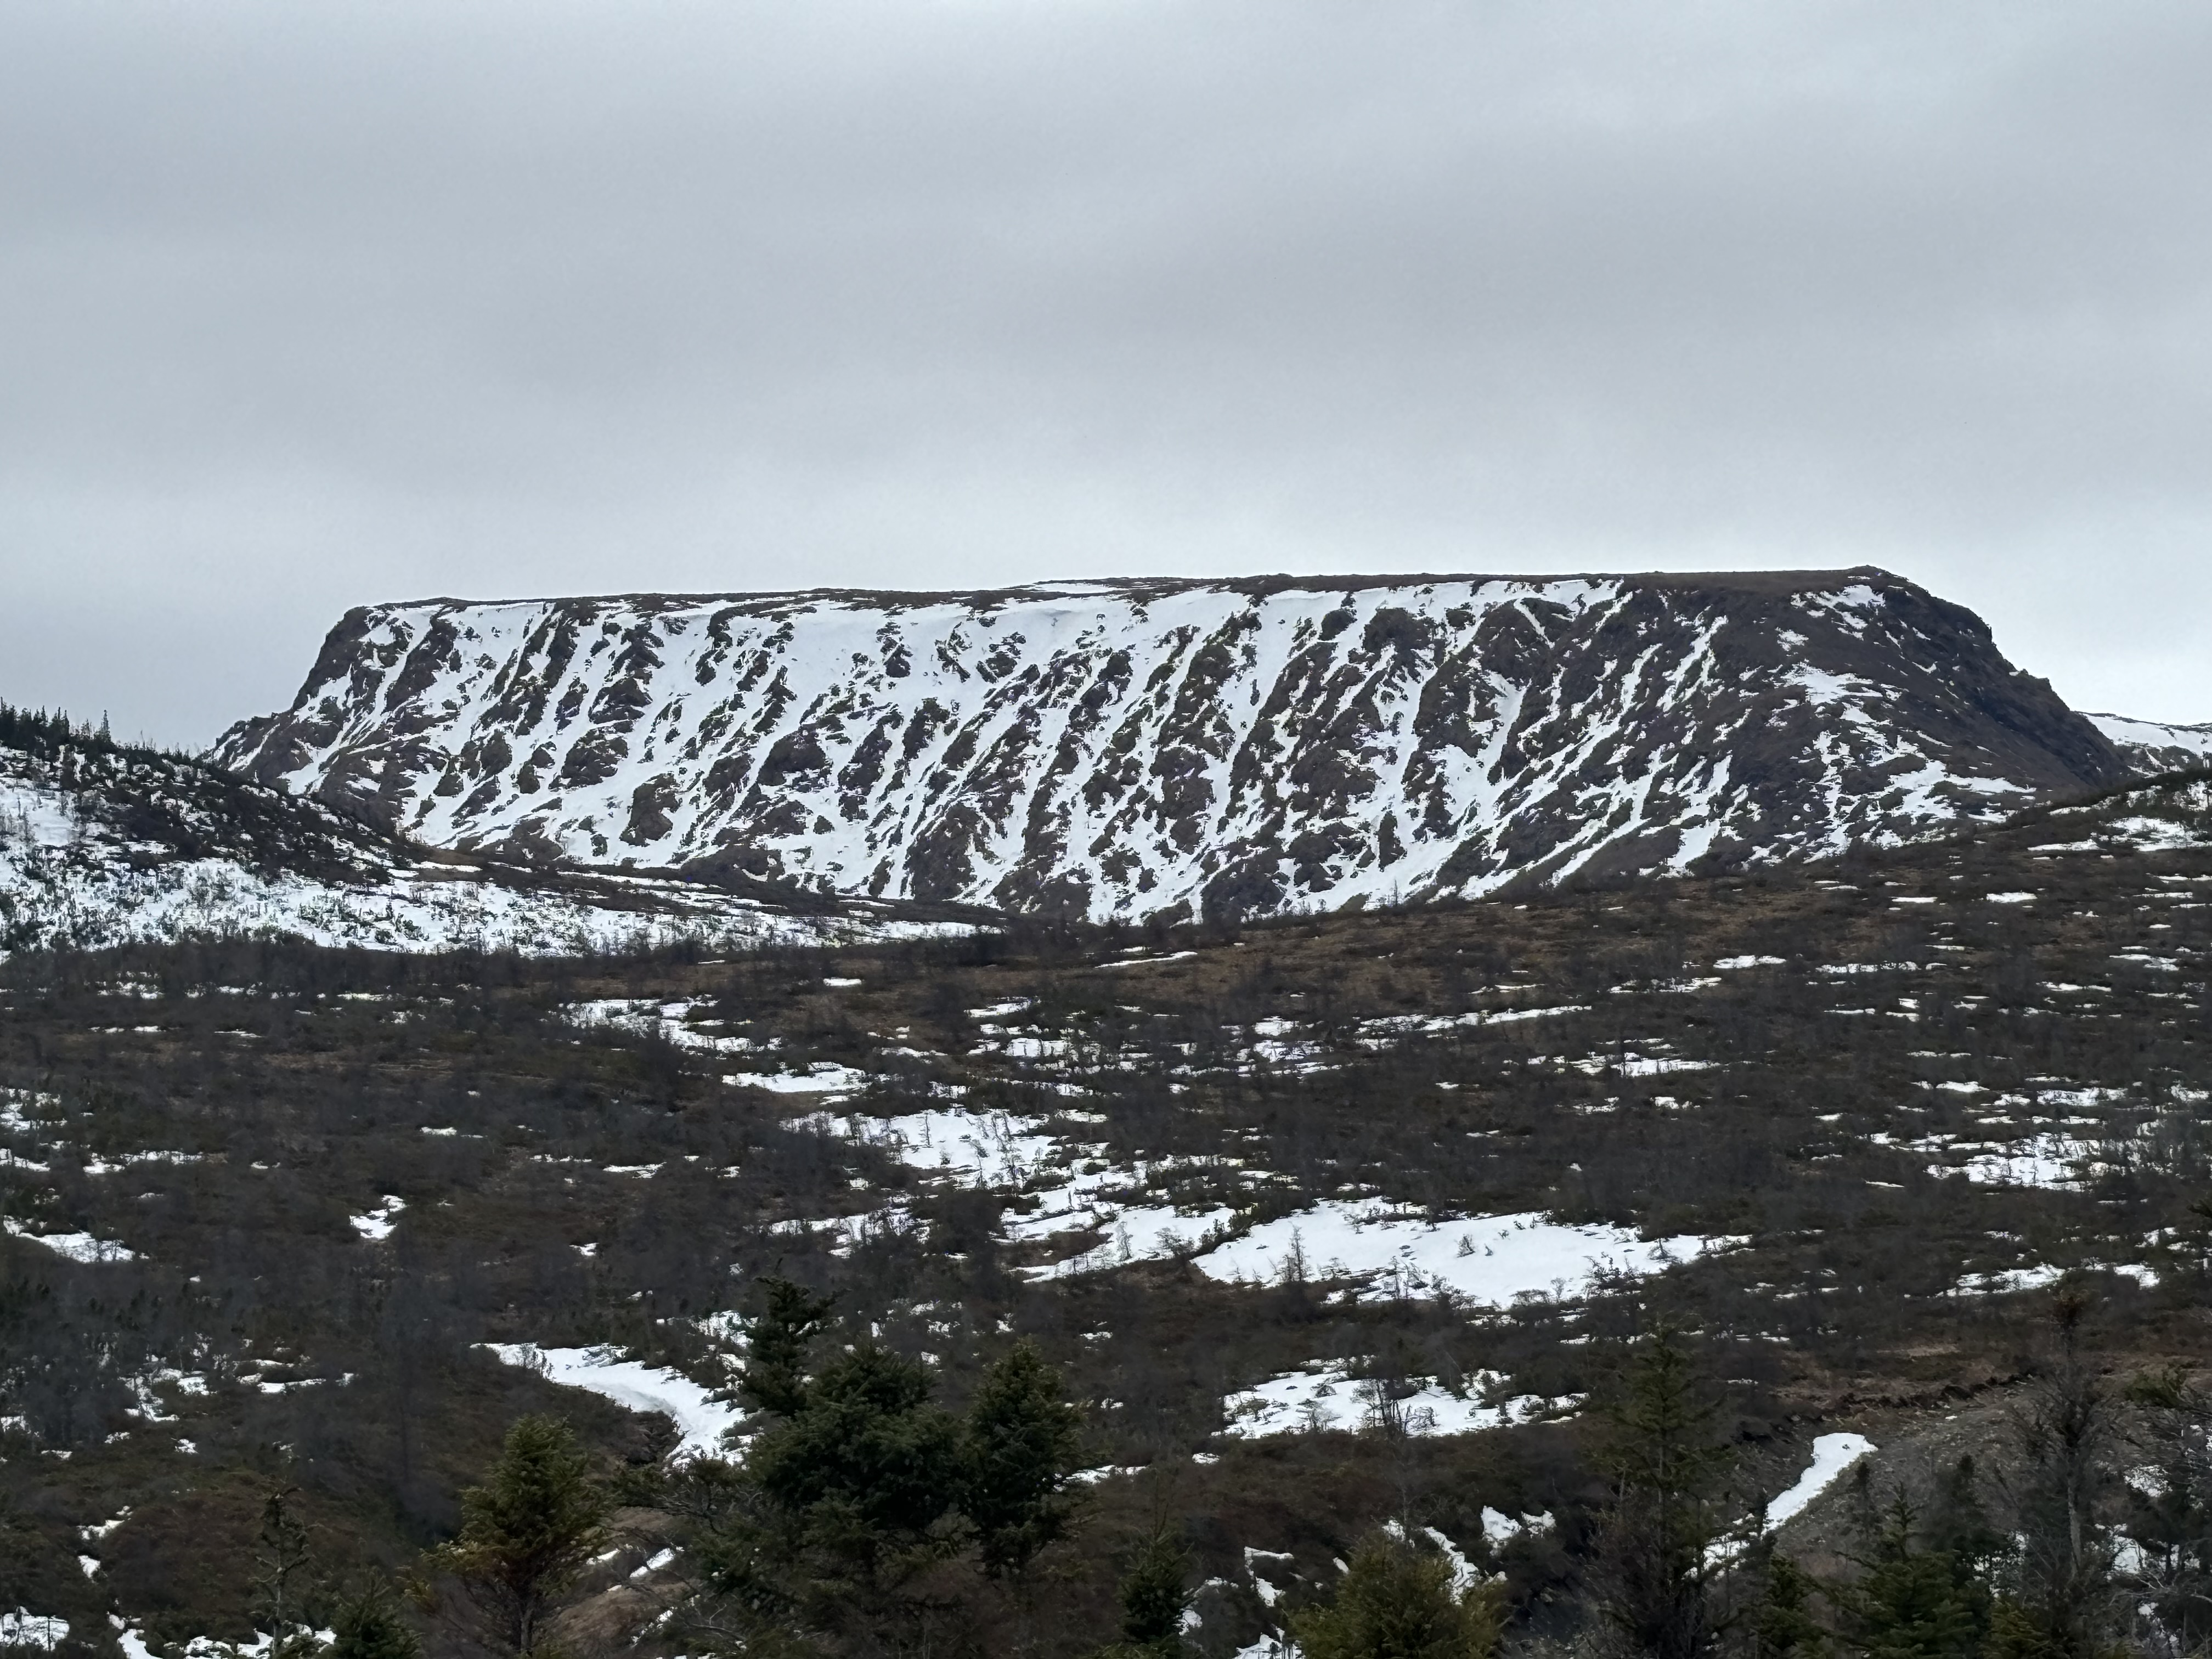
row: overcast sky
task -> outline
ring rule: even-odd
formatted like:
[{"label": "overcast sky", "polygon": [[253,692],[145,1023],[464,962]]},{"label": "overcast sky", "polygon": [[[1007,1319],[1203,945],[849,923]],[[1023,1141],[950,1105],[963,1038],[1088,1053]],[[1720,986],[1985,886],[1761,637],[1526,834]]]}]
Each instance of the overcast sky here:
[{"label": "overcast sky", "polygon": [[0,1],[0,697],[111,714],[118,731],[192,744],[291,698],[325,629],[349,605],[413,597],[856,585],[961,588],[1083,574],[1504,571],[1882,564],[1981,611],[2009,654],[2081,707],[2212,720],[2212,8],[2202,3],[1545,0],[374,1]]}]

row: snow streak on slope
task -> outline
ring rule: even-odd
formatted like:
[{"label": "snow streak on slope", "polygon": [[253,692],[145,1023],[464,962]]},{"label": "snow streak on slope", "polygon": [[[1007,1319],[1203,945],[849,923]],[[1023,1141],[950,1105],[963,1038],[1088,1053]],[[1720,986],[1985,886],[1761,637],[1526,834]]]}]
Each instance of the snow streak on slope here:
[{"label": "snow streak on slope", "polygon": [[648,1366],[613,1348],[544,1348],[526,1343],[483,1345],[503,1362],[536,1370],[553,1382],[594,1392],[634,1412],[665,1413],[683,1433],[676,1451],[680,1455],[720,1455],[725,1451],[725,1438],[744,1419],[743,1409],[674,1370]]},{"label": "snow streak on slope", "polygon": [[1978,619],[1882,572],[1716,577],[1091,583],[957,597],[849,593],[399,605],[351,612],[333,632],[292,710],[236,726],[215,751],[222,762],[442,845],[573,863],[730,872],[835,891],[1106,915],[1320,906],[1492,891],[1518,876],[1679,870],[1701,863],[1814,854],[2002,811],[2039,793],[2117,781],[2126,769],[2099,732],[1999,656]]},{"label": "snow streak on slope", "polygon": [[318,945],[402,950],[513,949],[536,953],[601,950],[687,937],[727,944],[861,937],[899,931],[905,926],[848,904],[847,915],[793,915],[740,896],[682,881],[562,876],[426,856],[329,810],[187,762],[144,752],[71,749],[50,757],[0,746],[0,953],[31,948],[94,948],[196,937],[281,936]]}]

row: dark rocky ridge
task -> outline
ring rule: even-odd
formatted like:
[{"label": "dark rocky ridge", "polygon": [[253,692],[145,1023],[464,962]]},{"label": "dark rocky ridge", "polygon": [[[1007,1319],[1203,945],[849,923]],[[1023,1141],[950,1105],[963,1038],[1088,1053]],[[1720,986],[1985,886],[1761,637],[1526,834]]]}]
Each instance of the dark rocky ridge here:
[{"label": "dark rocky ridge", "polygon": [[959,595],[856,592],[425,602],[356,609],[333,629],[292,709],[234,727],[215,759],[436,844],[554,863],[738,875],[836,891],[1103,915],[1318,907],[1493,891],[1516,881],[1717,867],[1891,842],[2128,776],[2130,762],[2096,727],[2002,657],[1980,618],[1884,571],[1086,582]]}]

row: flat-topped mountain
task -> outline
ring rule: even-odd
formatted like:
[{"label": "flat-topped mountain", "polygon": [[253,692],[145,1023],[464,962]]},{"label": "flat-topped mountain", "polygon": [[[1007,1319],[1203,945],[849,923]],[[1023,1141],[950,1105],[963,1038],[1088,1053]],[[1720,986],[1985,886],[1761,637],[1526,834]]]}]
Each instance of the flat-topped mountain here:
[{"label": "flat-topped mountain", "polygon": [[1703,869],[1890,842],[2126,777],[2131,766],[2106,734],[2001,656],[1980,618],[1884,571],[1743,574],[1079,582],[959,595],[848,592],[417,603],[356,609],[334,628],[291,709],[234,726],[212,752],[219,763],[435,845],[551,863],[742,876],[830,891],[1093,915],[1254,912],[1492,892],[1516,881]]}]

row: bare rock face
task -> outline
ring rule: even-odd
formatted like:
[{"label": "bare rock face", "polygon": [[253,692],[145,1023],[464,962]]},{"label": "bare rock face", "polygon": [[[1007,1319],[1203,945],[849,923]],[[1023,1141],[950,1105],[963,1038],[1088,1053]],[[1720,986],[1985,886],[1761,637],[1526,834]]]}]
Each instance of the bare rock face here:
[{"label": "bare rock face", "polygon": [[733,874],[831,891],[1091,915],[1272,911],[1481,893],[1570,875],[1698,870],[1891,842],[2126,776],[2130,767],[2102,732],[2001,657],[1979,618],[1883,571],[1708,575],[1080,582],[958,596],[828,592],[763,596],[601,598],[494,604],[434,601],[356,610],[335,628],[292,709],[234,727],[213,758],[434,844],[554,863]]}]

